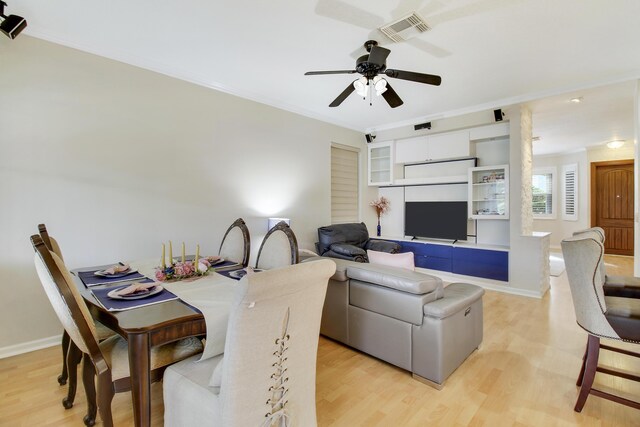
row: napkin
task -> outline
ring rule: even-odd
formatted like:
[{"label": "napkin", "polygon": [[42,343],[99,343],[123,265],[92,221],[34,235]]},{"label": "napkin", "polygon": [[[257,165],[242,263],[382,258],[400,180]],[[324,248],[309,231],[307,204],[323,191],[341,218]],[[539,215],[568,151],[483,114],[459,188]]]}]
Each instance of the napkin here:
[{"label": "napkin", "polygon": [[118,264],[104,270],[104,273],[107,274],[112,275],[125,272],[131,268],[128,264],[120,265]]},{"label": "napkin", "polygon": [[147,291],[155,287],[157,283],[153,282],[151,283],[134,283],[123,289],[117,291],[113,294],[120,296],[127,296],[134,295],[137,293],[142,293]]}]

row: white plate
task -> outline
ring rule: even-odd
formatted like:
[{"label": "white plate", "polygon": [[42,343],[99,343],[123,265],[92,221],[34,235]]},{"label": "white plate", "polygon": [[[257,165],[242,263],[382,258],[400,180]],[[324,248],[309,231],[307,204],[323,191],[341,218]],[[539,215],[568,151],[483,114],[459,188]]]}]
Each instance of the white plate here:
[{"label": "white plate", "polygon": [[125,271],[112,274],[106,272],[106,270],[101,270],[94,272],[94,275],[97,276],[108,278],[117,278],[124,277],[126,276],[137,272],[137,270],[132,270],[130,267],[129,269]]},{"label": "white plate", "polygon": [[[234,277],[232,278],[240,279],[246,275],[247,273],[248,272],[244,269],[240,269],[242,270],[236,270],[229,273],[229,276]],[[254,273],[258,273],[264,271],[263,269],[254,269],[253,271]]]},{"label": "white plate", "polygon": [[131,285],[120,287],[111,291],[107,295],[108,297],[113,299],[128,300],[133,300],[145,298],[157,294],[163,290],[163,288],[161,285],[157,285],[149,290],[150,291],[142,294],[139,293],[134,295],[117,295],[116,293],[121,290],[126,288]]}]

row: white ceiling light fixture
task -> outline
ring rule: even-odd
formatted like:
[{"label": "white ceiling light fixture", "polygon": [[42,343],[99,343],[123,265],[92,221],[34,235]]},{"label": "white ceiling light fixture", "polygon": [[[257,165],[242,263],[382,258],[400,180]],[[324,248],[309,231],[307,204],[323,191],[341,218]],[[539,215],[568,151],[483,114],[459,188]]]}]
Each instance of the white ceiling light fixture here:
[{"label": "white ceiling light fixture", "polygon": [[608,148],[613,149],[617,149],[622,147],[625,143],[625,141],[623,140],[612,140],[614,141],[610,141],[606,144]]},{"label": "white ceiling light fixture", "polygon": [[378,75],[373,78],[373,85],[376,91],[376,95],[379,96],[383,94],[387,89],[387,82],[385,79]]},{"label": "white ceiling light fixture", "polygon": [[357,94],[365,99],[368,94],[369,90],[368,79],[364,76],[354,81],[353,85]]}]

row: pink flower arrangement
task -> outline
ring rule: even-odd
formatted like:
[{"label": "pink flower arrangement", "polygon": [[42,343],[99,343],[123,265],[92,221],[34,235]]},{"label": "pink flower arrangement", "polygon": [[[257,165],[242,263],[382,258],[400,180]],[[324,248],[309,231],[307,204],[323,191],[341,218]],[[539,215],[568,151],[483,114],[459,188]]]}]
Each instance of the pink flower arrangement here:
[{"label": "pink flower arrangement", "polygon": [[196,267],[192,261],[178,262],[167,266],[163,269],[162,267],[156,267],[155,273],[155,277],[157,281],[180,280],[195,276],[199,276],[206,275],[212,264],[205,258],[198,259],[198,266]]},{"label": "pink flower arrangement", "polygon": [[388,211],[390,207],[390,203],[388,199],[383,196],[380,196],[379,198],[370,202],[370,206],[371,206],[376,210],[377,218],[380,219],[380,217]]}]

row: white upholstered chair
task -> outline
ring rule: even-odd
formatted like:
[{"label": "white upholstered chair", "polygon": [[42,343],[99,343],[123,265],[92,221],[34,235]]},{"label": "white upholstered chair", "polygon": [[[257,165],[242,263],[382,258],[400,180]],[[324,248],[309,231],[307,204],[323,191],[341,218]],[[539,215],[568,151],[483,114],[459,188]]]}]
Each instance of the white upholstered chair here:
[{"label": "white upholstered chair", "polygon": [[[111,402],[115,392],[129,391],[131,387],[129,374],[128,349],[126,341],[117,335],[99,343],[95,326],[88,309],[63,262],[56,254],[49,250],[37,234],[30,238],[35,251],[35,267],[43,287],[61,323],[75,345],[83,354],[83,381],[87,398],[88,412],[84,419],[86,425],[95,425],[96,410],[99,409],[103,424],[109,427],[113,425],[111,413]],[[151,349],[151,380],[159,380],[164,369],[168,364],[184,359],[202,351],[202,344],[197,338],[190,338]],[[96,399],[95,374],[98,378],[97,395]]]},{"label": "white upholstered chair", "polygon": [[297,264],[299,261],[299,253],[297,240],[292,230],[285,222],[281,221],[268,231],[260,247],[256,261],[256,268],[263,269],[271,269],[283,267],[288,265]]},{"label": "white upholstered chair", "polygon": [[245,222],[242,218],[238,218],[227,230],[223,238],[219,251],[219,255],[225,259],[240,263],[244,267],[248,266],[250,253],[250,234]]},{"label": "white upholstered chair", "polygon": [[604,275],[599,271],[604,253],[604,247],[599,238],[593,235],[579,234],[571,238],[563,240],[561,244],[567,271],[577,324],[588,333],[588,342],[577,384],[581,387],[574,410],[579,413],[586,403],[587,397],[591,394],[629,406],[640,409],[640,403],[592,388],[596,371],[624,378],[628,380],[640,381],[640,376],[598,366],[600,348],[640,358],[640,354],[600,344],[600,338],[640,343],[640,299],[606,296],[604,290]]},{"label": "white upholstered chair", "polygon": [[335,262],[325,259],[247,275],[238,284],[228,323],[224,355],[198,362],[198,356],[185,360],[166,369],[163,382],[165,415],[165,427],[243,426],[316,426],[315,393],[316,359],[321,315],[328,281],[335,271]]},{"label": "white upholstered chair", "polygon": [[[640,279],[632,276],[607,275],[604,258],[601,258],[598,269],[598,273],[603,277],[604,283],[604,292],[605,296],[610,296],[630,298],[640,298]],[[573,233],[573,237],[591,237],[600,242],[604,247],[605,241],[605,232],[603,228],[599,227],[592,227],[587,229],[581,230]]]},{"label": "white upholstered chair", "polygon": [[[61,345],[63,364],[62,372],[58,377],[58,384],[63,385],[69,382],[67,396],[63,399],[62,404],[66,409],[70,409],[73,405],[75,398],[77,386],[77,366],[80,362],[82,358],[82,353],[70,339],[68,334],[65,329],[63,332]],[[38,227],[40,237],[47,248],[54,253],[64,262],[64,260],[60,246],[55,238],[49,235],[45,224],[39,224]],[[99,341],[103,341],[116,333],[99,322],[95,322],[96,333]]]}]

